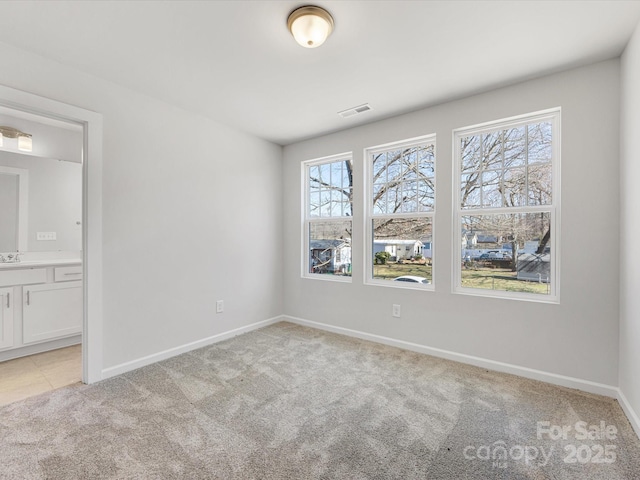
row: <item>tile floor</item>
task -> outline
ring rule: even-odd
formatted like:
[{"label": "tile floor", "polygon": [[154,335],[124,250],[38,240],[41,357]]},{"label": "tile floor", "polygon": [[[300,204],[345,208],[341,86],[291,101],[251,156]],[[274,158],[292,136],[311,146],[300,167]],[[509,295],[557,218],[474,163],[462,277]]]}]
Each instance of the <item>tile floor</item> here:
[{"label": "tile floor", "polygon": [[4,405],[33,396],[81,381],[81,344],[7,361],[0,363],[0,405]]}]

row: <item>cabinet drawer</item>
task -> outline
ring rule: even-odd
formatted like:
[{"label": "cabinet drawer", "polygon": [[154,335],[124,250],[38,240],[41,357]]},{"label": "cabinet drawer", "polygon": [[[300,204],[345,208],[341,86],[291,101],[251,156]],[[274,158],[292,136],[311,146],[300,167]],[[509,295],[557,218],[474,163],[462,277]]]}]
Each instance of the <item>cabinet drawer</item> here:
[{"label": "cabinet drawer", "polygon": [[83,270],[82,266],[69,266],[67,267],[58,267],[54,269],[54,281],[57,282],[65,281],[82,280]]},{"label": "cabinet drawer", "polygon": [[31,269],[19,269],[8,271],[0,271],[0,287],[19,285],[25,285],[41,283],[45,283],[47,279],[46,274],[46,268],[33,268]]}]

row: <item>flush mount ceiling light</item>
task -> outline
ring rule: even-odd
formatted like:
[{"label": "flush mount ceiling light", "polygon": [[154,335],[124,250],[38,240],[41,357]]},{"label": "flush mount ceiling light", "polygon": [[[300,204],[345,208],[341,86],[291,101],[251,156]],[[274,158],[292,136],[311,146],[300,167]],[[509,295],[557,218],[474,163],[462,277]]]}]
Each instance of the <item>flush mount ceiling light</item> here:
[{"label": "flush mount ceiling light", "polygon": [[10,138],[17,138],[18,142],[18,149],[22,151],[31,152],[32,150],[32,135],[21,131],[11,127],[4,126],[0,126],[0,146],[3,146],[3,137]]},{"label": "flush mount ceiling light", "polygon": [[288,28],[298,44],[306,48],[315,48],[323,44],[328,37],[332,32],[334,24],[332,16],[325,10],[320,7],[314,6],[303,6],[292,11],[289,16],[287,22]]}]

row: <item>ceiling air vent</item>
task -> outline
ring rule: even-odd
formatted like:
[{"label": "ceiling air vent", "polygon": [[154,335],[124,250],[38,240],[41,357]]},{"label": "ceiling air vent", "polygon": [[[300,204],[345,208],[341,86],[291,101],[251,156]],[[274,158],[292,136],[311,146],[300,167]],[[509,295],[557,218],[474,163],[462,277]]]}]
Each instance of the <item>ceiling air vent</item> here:
[{"label": "ceiling air vent", "polygon": [[368,104],[365,104],[355,107],[342,111],[338,112],[338,116],[339,115],[343,118],[351,117],[352,116],[363,113],[367,111],[372,110],[372,107]]}]

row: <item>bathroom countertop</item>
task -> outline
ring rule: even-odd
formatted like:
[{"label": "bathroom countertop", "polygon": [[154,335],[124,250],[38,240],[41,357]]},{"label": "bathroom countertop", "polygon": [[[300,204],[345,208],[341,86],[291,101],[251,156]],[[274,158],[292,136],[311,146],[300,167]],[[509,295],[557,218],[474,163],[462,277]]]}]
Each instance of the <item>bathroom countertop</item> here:
[{"label": "bathroom countertop", "polygon": [[40,260],[28,260],[12,263],[0,263],[0,270],[5,270],[25,268],[43,268],[53,266],[66,266],[81,265],[82,261],[79,259],[54,259],[46,260],[42,259]]}]

